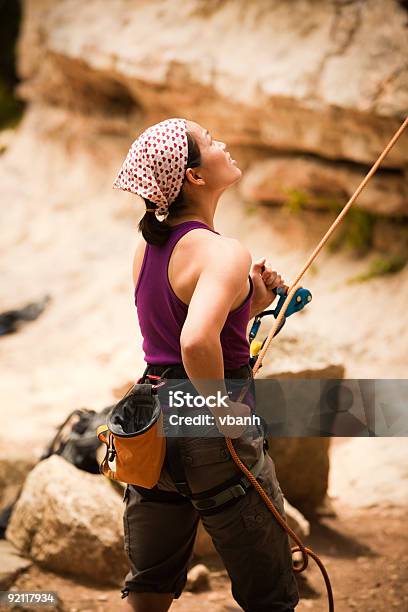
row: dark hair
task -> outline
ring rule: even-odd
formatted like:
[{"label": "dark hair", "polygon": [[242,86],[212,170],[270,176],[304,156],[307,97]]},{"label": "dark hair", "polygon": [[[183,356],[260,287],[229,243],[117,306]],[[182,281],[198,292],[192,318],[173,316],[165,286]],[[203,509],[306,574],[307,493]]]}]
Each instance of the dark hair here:
[{"label": "dark hair", "polygon": [[[156,217],[154,212],[146,212],[138,225],[138,229],[142,234],[144,239],[150,244],[161,246],[165,244],[170,234],[171,228],[167,220],[160,222]],[[201,155],[199,147],[195,139],[191,133],[187,132],[188,150],[187,168],[193,168],[201,165]],[[176,218],[187,208],[183,195],[182,188],[169,209],[169,217]],[[156,204],[143,197],[147,208],[156,208]]]}]

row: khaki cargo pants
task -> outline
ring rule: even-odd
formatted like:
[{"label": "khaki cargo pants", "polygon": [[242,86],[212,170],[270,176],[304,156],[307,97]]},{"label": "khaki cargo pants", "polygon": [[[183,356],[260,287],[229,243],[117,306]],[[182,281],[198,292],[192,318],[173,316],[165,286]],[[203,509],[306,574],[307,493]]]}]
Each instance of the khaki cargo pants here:
[{"label": "khaki cargo pants", "polygon": [[[292,560],[288,537],[267,508],[255,489],[251,486],[245,494],[212,514],[202,516],[202,523],[210,535],[231,579],[233,597],[245,612],[288,612],[293,610],[299,601],[297,584],[292,568]],[[124,521],[125,547],[130,566],[122,592],[124,597],[131,591],[163,593],[174,593],[175,598],[180,597],[186,582],[187,571],[192,554],[196,532],[200,515],[187,498],[179,494],[165,464],[158,484],[151,490],[128,484],[124,496]],[[223,438],[180,438],[181,452],[188,482],[193,493],[216,487],[240,473],[228,452]],[[263,468],[258,479],[280,513],[284,517],[283,498],[272,459],[266,454]],[[241,437],[233,442],[238,454],[247,466],[251,467],[263,451],[263,438],[251,439]]]}]

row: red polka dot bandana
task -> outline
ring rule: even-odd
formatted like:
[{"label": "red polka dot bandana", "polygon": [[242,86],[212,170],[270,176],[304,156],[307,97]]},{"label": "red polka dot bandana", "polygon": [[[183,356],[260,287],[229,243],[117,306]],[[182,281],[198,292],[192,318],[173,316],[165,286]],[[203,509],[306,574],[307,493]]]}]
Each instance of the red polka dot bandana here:
[{"label": "red polka dot bandana", "polygon": [[174,118],[165,120],[145,130],[132,144],[125,160],[114,182],[113,187],[134,193],[146,198],[157,205],[156,216],[167,217],[169,207],[175,200],[181,189],[185,174],[188,156],[187,124],[185,119]]}]

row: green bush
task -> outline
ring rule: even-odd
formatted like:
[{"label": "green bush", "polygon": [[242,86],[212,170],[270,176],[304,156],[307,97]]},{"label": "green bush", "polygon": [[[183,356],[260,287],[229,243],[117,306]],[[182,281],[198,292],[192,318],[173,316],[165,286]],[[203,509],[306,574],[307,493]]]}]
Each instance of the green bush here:
[{"label": "green bush", "polygon": [[400,255],[387,258],[379,257],[372,261],[367,272],[355,276],[347,280],[345,284],[353,284],[363,282],[365,282],[374,278],[396,273],[402,270],[408,262],[408,257],[405,255]]}]

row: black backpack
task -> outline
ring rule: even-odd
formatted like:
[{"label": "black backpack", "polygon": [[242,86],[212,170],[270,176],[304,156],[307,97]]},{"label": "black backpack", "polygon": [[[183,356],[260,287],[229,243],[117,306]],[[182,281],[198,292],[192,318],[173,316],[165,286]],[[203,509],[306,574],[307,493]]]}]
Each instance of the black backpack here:
[{"label": "black backpack", "polygon": [[[97,437],[96,430],[99,425],[105,424],[109,413],[114,406],[109,406],[98,412],[92,410],[83,408],[74,410],[57,429],[57,432],[42,454],[39,461],[46,459],[54,454],[64,457],[68,461],[80,469],[95,474],[100,473],[98,460],[96,454],[101,443]],[[5,532],[14,506],[19,496],[0,512],[0,539],[5,537]]]}]

